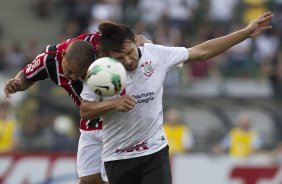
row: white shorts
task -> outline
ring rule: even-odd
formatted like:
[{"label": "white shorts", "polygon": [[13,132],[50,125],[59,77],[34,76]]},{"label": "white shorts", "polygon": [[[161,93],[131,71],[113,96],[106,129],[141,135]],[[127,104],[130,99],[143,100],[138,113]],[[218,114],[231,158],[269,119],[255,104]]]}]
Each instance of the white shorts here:
[{"label": "white shorts", "polygon": [[79,177],[81,177],[99,173],[101,173],[102,178],[104,181],[108,181],[105,170],[104,165],[102,161],[102,130],[96,130],[88,131],[80,130],[80,136],[78,145],[77,162],[77,172]]}]

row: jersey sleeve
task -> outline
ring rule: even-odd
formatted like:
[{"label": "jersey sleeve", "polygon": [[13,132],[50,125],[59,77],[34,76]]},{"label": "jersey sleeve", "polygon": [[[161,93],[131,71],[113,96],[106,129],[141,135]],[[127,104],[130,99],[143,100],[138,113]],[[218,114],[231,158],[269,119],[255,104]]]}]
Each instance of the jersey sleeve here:
[{"label": "jersey sleeve", "polygon": [[100,101],[100,96],[95,93],[94,92],[86,83],[83,83],[83,89],[80,95],[82,99],[89,101]]},{"label": "jersey sleeve", "polygon": [[24,73],[27,79],[31,81],[45,80],[45,79],[49,77],[48,74],[47,70],[44,63],[45,59],[47,56],[47,54],[43,53],[41,54],[40,54],[29,64],[24,68]]},{"label": "jersey sleeve", "polygon": [[92,34],[83,34],[79,36],[72,40],[84,40],[90,42],[95,49],[96,49],[97,43],[98,45],[98,41],[100,37],[100,36],[99,32],[96,32]]},{"label": "jersey sleeve", "polygon": [[183,47],[173,47],[158,45],[148,43],[144,45],[149,48],[147,49],[154,51],[154,55],[157,54],[158,54],[163,65],[167,68],[181,67],[183,66],[183,62],[187,60],[189,56],[189,53],[187,48]]}]

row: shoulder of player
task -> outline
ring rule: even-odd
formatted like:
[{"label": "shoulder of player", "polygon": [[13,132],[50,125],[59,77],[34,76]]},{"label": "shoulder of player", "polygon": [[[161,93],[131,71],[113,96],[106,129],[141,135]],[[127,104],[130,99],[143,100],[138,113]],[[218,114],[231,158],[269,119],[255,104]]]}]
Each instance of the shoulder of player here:
[{"label": "shoulder of player", "polygon": [[140,46],[139,47],[139,48],[142,53],[153,50],[156,46],[155,44],[149,43],[144,43],[144,45]]},{"label": "shoulder of player", "polygon": [[55,68],[59,67],[57,65],[61,63],[61,56],[62,50],[64,50],[67,46],[67,45],[66,41],[65,41],[61,43],[56,45],[50,45],[46,46],[45,50],[34,59],[40,61],[41,64],[39,65],[44,66],[50,68],[50,67],[52,68],[56,67]]},{"label": "shoulder of player", "polygon": [[144,46],[143,46],[139,48],[144,48],[144,50],[148,50],[146,49],[150,50],[154,49],[155,50],[163,50],[161,49],[172,47],[170,46],[166,46],[158,44],[150,43],[145,43]]},{"label": "shoulder of player", "polygon": [[165,46],[157,44],[149,43],[145,43],[144,46],[139,47],[142,54],[143,55],[152,55],[156,56],[158,55],[162,55],[162,53],[167,49],[164,49],[168,46]]},{"label": "shoulder of player", "polygon": [[144,45],[139,47],[143,48],[141,47],[146,48],[150,48],[155,46],[157,44],[149,43],[144,43]]}]

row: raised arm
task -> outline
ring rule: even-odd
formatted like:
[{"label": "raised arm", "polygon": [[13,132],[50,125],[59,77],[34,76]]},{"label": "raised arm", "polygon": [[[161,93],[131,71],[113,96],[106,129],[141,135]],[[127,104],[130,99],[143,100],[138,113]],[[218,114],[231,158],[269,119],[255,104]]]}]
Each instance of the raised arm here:
[{"label": "raised arm", "polygon": [[93,101],[88,101],[84,100],[81,102],[80,111],[80,115],[82,119],[93,119],[102,116],[102,115],[110,110],[116,110],[124,112],[127,112],[131,110],[135,107],[135,101],[131,96],[125,95],[114,99],[102,101],[103,102]]},{"label": "raised arm", "polygon": [[188,48],[189,54],[188,62],[193,61],[204,61],[220,54],[226,51],[227,50],[231,47],[243,41],[248,38],[252,38],[269,29],[271,29],[271,25],[270,27],[269,24],[273,17],[273,14],[270,12],[268,12],[263,14],[249,23],[249,25],[242,29],[225,36],[209,40],[205,42],[190,48]]},{"label": "raised arm", "polygon": [[6,98],[10,98],[11,94],[15,93],[19,91],[23,91],[27,89],[32,85],[35,83],[33,82],[28,81],[25,75],[24,74],[23,70],[19,72],[15,77],[10,79],[6,81],[4,88],[5,96]]}]

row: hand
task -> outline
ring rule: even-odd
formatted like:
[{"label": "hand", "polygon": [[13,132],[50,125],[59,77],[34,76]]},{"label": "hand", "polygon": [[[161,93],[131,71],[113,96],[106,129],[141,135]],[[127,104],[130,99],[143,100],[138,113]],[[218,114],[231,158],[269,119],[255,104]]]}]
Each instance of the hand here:
[{"label": "hand", "polygon": [[274,15],[270,12],[268,12],[263,14],[256,19],[250,22],[246,29],[249,30],[249,37],[253,38],[254,37],[255,37],[261,33],[272,28],[272,26],[269,26],[269,24],[272,19]]},{"label": "hand", "polygon": [[136,40],[136,44],[139,46],[143,46],[145,42],[146,43],[152,43],[152,41],[147,39],[147,38],[142,35],[137,35],[135,36]]},{"label": "hand", "polygon": [[128,112],[134,108],[136,104],[134,98],[130,97],[132,96],[125,95],[120,97],[119,97],[115,99],[114,100],[114,106],[116,110],[124,112]]},{"label": "hand", "polygon": [[8,81],[6,81],[4,89],[5,94],[5,98],[10,98],[10,95],[14,93],[15,93],[20,90],[20,86],[22,86],[22,82],[18,79],[13,78],[9,79]]}]

